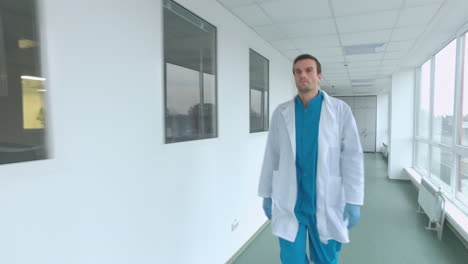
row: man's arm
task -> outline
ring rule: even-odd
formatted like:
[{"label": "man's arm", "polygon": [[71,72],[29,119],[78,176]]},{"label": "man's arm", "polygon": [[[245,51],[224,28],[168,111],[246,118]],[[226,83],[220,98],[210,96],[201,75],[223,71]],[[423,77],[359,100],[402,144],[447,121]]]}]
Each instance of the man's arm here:
[{"label": "man's arm", "polygon": [[340,162],[341,174],[344,182],[345,200],[347,204],[362,205],[364,201],[364,177],[363,154],[359,136],[355,120],[352,114],[351,110],[347,104],[344,104],[342,111],[342,127],[341,133],[342,137]]}]

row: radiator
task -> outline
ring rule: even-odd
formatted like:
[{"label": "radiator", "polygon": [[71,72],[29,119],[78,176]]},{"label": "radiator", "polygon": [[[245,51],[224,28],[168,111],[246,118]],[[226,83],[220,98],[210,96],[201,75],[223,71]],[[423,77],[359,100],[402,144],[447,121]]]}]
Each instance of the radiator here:
[{"label": "radiator", "polygon": [[440,186],[436,191],[434,186],[428,182],[425,178],[421,178],[421,183],[419,187],[418,202],[419,206],[418,211],[420,213],[424,213],[429,217],[429,222],[426,228],[428,230],[433,230],[437,232],[439,240],[442,236],[445,217],[445,200],[442,194]]}]

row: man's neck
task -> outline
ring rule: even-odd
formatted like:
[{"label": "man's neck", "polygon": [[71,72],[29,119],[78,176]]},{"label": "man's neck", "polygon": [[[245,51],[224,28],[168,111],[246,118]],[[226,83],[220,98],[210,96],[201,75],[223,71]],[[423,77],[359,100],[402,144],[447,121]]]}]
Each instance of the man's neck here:
[{"label": "man's neck", "polygon": [[309,107],[308,106],[309,101],[315,98],[318,94],[318,89],[313,89],[315,90],[311,90],[305,93],[300,93],[299,91],[298,95],[302,102],[305,108]]}]

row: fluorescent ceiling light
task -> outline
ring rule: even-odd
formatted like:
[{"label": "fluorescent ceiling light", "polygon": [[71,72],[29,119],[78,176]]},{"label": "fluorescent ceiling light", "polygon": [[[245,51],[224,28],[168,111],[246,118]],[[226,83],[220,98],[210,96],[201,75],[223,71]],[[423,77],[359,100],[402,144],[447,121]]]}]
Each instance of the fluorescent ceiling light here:
[{"label": "fluorescent ceiling light", "polygon": [[358,45],[344,46],[343,48],[345,55],[352,55],[369,54],[380,53],[384,51],[385,49],[385,43],[377,43],[373,44],[366,44]]},{"label": "fluorescent ceiling light", "polygon": [[32,76],[28,76],[25,75],[21,76],[21,79],[31,80],[35,80],[44,81],[47,79],[45,78]]},{"label": "fluorescent ceiling light", "polygon": [[351,84],[352,88],[369,88],[373,87],[373,84],[352,84],[352,86]]},{"label": "fluorescent ceiling light", "polygon": [[38,43],[35,41],[27,39],[19,39],[18,42],[18,47],[21,49],[26,49],[33,48],[38,46]]},{"label": "fluorescent ceiling light", "polygon": [[371,83],[375,81],[375,79],[355,79],[351,80],[352,85],[353,84],[364,83]]}]

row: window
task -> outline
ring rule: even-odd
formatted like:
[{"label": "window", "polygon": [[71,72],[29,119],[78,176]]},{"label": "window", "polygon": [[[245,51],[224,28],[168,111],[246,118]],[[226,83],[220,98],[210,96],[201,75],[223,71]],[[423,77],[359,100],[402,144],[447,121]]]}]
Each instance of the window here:
[{"label": "window", "polygon": [[216,28],[202,19],[170,0],[164,0],[164,42],[165,96],[165,142],[169,143],[217,137],[217,105],[216,78],[217,74],[216,63]]},{"label": "window", "polygon": [[434,86],[434,106],[432,120],[433,118],[433,138],[434,140],[445,144],[452,145],[454,122],[454,102],[456,55],[456,40],[454,40],[440,51],[435,57]]},{"label": "window", "polygon": [[429,138],[429,132],[430,110],[430,88],[431,64],[431,60],[425,62],[421,68],[419,100],[419,111],[418,116],[417,135],[425,138]]},{"label": "window", "polygon": [[44,83],[45,79],[41,73],[39,53],[39,43],[37,37],[36,8],[34,0],[18,0],[13,4],[5,4],[0,7],[0,114],[0,164],[46,159],[49,153],[46,144],[47,129],[46,118],[47,106],[45,98],[47,93]]},{"label": "window", "polygon": [[461,105],[462,115],[460,119],[461,121],[461,128],[459,129],[460,133],[460,137],[458,142],[463,145],[468,146],[468,41],[467,36],[468,38],[468,32],[464,36],[464,45],[462,49],[462,63],[461,68],[462,66],[461,85],[461,89],[462,94],[461,99],[462,100]]},{"label": "window", "polygon": [[443,191],[450,200],[455,199],[463,205],[460,209],[466,213],[468,208],[468,83],[468,45],[467,41],[468,33],[461,34],[433,56],[420,67],[419,96],[418,104],[415,109],[417,120],[414,147],[415,154],[413,167],[422,175],[431,179],[436,186],[442,187]]},{"label": "window", "polygon": [[453,154],[449,151],[432,145],[432,151],[431,172],[431,176],[438,179],[444,183],[448,186],[450,186],[451,180],[451,172],[453,165]]},{"label": "window", "polygon": [[422,174],[422,175],[427,176],[429,175],[428,171],[429,167],[429,163],[428,165],[429,159],[428,155],[429,153],[429,146],[427,143],[417,142],[416,145],[416,152],[415,169]]},{"label": "window", "polygon": [[459,171],[458,175],[457,192],[457,197],[466,205],[468,205],[468,158],[464,157],[460,157],[459,160]]},{"label": "window", "polygon": [[259,132],[268,130],[269,112],[269,61],[265,58],[254,51],[250,49],[250,132]]}]

